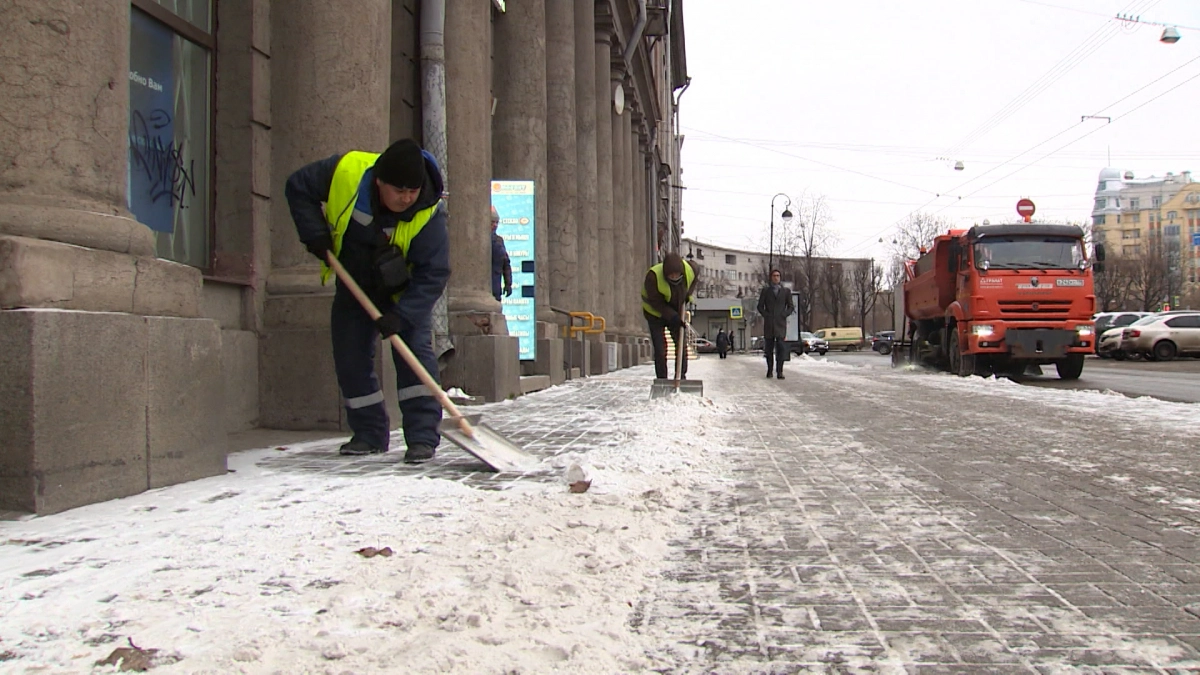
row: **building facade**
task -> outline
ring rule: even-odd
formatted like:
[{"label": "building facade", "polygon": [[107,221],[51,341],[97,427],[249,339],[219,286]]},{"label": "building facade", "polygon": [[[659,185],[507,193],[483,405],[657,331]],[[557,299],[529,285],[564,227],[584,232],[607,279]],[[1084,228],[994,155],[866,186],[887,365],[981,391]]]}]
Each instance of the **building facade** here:
[{"label": "building facade", "polygon": [[1161,177],[1135,178],[1132,172],[1108,168],[1101,171],[1093,209],[1093,230],[1099,243],[1103,243],[1110,254],[1121,258],[1161,260],[1168,282],[1165,292],[1167,304],[1178,303],[1177,298],[1193,295],[1200,287],[1200,239],[1196,235],[1200,234],[1200,183],[1193,182],[1190,170],[1176,174],[1169,172]]},{"label": "building facade", "polygon": [[[330,286],[321,286],[316,263],[298,240],[281,190],[289,174],[307,163],[351,150],[380,151],[396,138],[414,137],[436,157],[446,176],[453,277],[435,323],[444,383],[496,401],[522,392],[522,375],[560,383],[577,363],[583,375],[636,364],[644,350],[638,293],[642,271],[678,239],[678,204],[669,177],[679,173],[675,98],[687,82],[681,0],[93,0],[33,0],[5,12],[10,32],[0,49],[3,62],[16,65],[0,85],[0,400],[0,509],[46,513],[225,471],[225,434],[250,428],[345,429],[329,341]],[[500,304],[490,294],[490,202],[495,180],[534,181],[536,252],[529,272],[536,311],[537,360],[521,361]],[[575,341],[561,339],[568,311],[591,312],[605,319],[606,330]],[[394,399],[394,378],[379,349],[385,391]]]},{"label": "building facade", "polygon": [[[891,328],[890,307],[882,295],[882,276],[872,259],[863,258],[814,257],[810,260],[788,256],[775,255],[774,266],[780,269],[784,285],[801,292],[801,330],[809,331],[838,326],[861,326],[866,334]],[[771,259],[767,253],[731,248],[686,238],[682,240],[681,253],[699,270],[696,291],[698,317],[693,323],[697,332],[712,337],[720,327],[737,334],[742,330],[748,338],[762,335],[762,322],[756,311],[757,298],[763,286],[767,284]],[[742,306],[742,320],[732,318],[728,309],[735,306]],[[865,317],[859,310],[864,304],[868,307]]]}]

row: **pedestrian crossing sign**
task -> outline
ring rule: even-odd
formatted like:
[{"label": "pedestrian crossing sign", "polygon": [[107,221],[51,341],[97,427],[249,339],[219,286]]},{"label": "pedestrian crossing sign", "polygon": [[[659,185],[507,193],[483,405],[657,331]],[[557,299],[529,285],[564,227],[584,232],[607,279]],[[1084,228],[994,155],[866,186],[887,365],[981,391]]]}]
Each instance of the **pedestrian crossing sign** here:
[{"label": "pedestrian crossing sign", "polygon": [[743,318],[743,308],[740,306],[733,306],[729,308],[729,313],[730,319],[739,320]]}]

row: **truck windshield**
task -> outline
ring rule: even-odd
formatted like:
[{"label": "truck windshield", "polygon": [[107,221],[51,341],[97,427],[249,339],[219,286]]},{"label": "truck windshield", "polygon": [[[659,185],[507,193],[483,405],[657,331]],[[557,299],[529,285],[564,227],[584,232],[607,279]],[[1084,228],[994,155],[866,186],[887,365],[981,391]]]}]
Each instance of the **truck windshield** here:
[{"label": "truck windshield", "polygon": [[975,266],[982,269],[984,261],[990,269],[1077,269],[1084,258],[1082,243],[1079,239],[1067,237],[1025,236],[1013,236],[1009,237],[985,237],[974,245]]}]

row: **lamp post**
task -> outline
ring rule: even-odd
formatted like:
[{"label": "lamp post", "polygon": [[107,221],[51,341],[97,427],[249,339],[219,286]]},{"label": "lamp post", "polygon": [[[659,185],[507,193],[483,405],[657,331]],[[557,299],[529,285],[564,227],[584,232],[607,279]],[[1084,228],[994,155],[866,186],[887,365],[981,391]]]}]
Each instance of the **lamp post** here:
[{"label": "lamp post", "polygon": [[769,259],[768,278],[772,269],[774,269],[773,262],[773,252],[774,254],[773,241],[774,219],[775,213],[775,201],[778,197],[783,196],[787,202],[781,216],[785,224],[791,221],[793,214],[789,211],[790,203],[790,197],[782,193],[778,193],[771,200],[770,242],[769,245]]}]

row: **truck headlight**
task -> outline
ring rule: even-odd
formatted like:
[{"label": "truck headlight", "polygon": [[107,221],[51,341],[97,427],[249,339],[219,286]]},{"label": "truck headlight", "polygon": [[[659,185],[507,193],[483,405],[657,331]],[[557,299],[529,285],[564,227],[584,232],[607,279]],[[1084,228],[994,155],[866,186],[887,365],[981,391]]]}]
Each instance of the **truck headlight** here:
[{"label": "truck headlight", "polygon": [[988,337],[992,335],[994,331],[992,325],[986,324],[977,324],[972,326],[972,334],[978,337]]},{"label": "truck headlight", "polygon": [[1088,325],[1087,325],[1077,327],[1077,332],[1080,337],[1091,337],[1094,333],[1094,326]]}]

